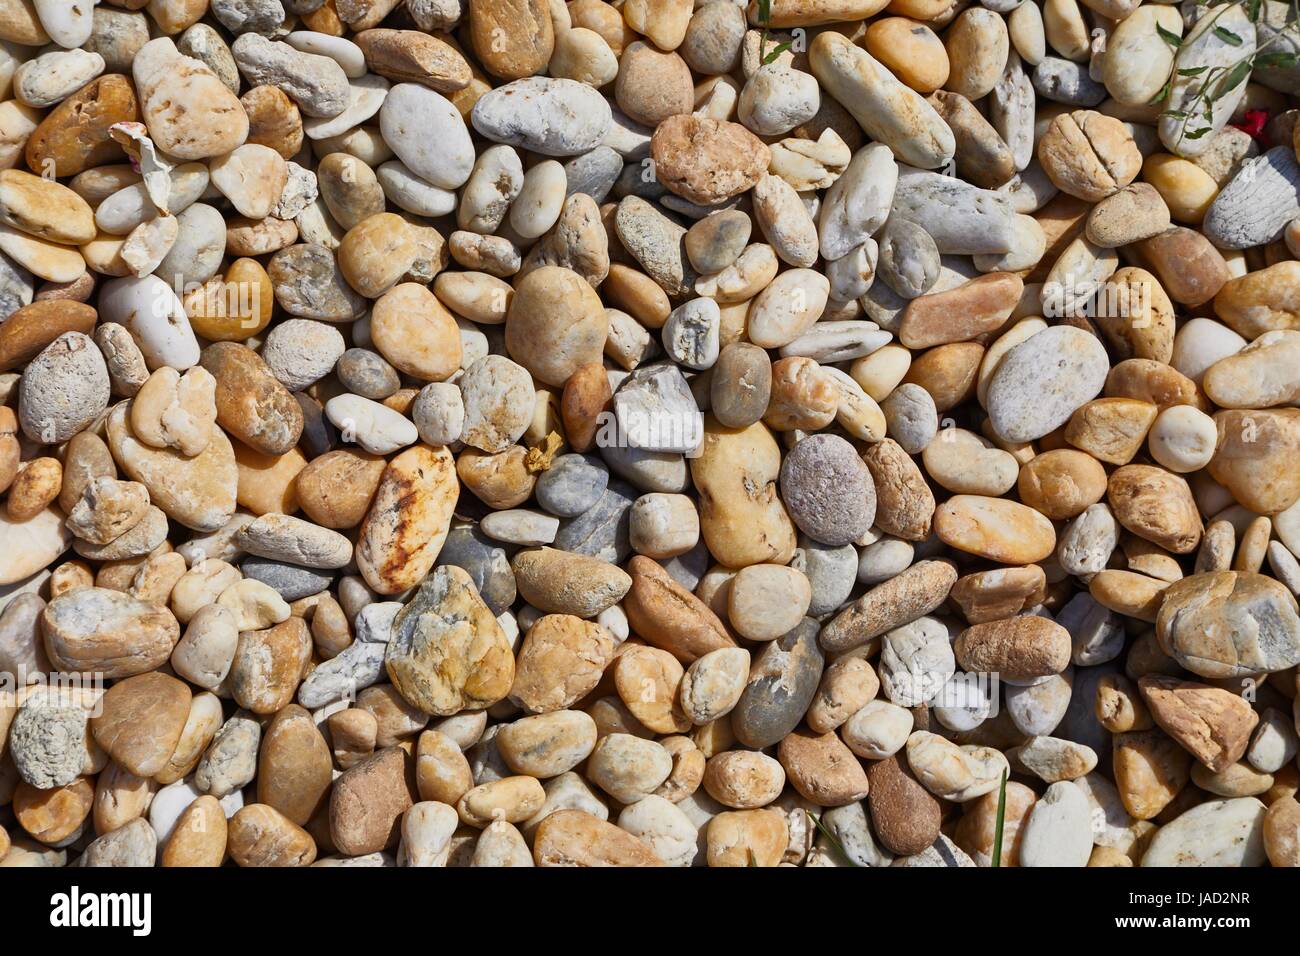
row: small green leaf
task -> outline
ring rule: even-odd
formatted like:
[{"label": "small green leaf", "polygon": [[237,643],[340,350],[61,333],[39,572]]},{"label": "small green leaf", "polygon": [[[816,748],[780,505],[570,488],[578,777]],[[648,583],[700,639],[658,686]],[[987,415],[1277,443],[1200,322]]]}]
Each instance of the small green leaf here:
[{"label": "small green leaf", "polygon": [[791,41],[786,41],[779,44],[770,51],[764,58],[762,62],[765,66],[777,60],[783,52],[791,49],[792,45]]},{"label": "small green leaf", "polygon": [[1175,33],[1158,24],[1157,25],[1157,30],[1160,37],[1167,43],[1177,50],[1181,43],[1181,37]]},{"label": "small green leaf", "polygon": [[1203,127],[1196,130],[1184,133],[1184,138],[1191,140],[1199,139],[1212,131],[1212,127]]},{"label": "small green leaf", "polygon": [[1219,81],[1211,98],[1216,101],[1245,81],[1250,75],[1252,68],[1252,63],[1248,59],[1240,61],[1224,76]]},{"label": "small green leaf", "polygon": [[1213,31],[1215,36],[1232,46],[1237,47],[1243,44],[1242,38],[1235,33],[1221,26],[1216,26]]},{"label": "small green leaf", "polygon": [[1291,68],[1297,66],[1297,56],[1293,53],[1268,53],[1257,56],[1253,65],[1257,68]]},{"label": "small green leaf", "polygon": [[757,0],[758,13],[760,22],[765,25],[770,21],[770,0]]},{"label": "small green leaf", "polygon": [[1184,76],[1188,77],[1197,76],[1205,72],[1210,67],[1206,66],[1202,66],[1194,68],[1179,69],[1176,73],[1180,76]]},{"label": "small green leaf", "polygon": [[1251,22],[1257,22],[1262,8],[1262,0],[1248,0],[1246,7],[1246,11],[1248,18]]},{"label": "small green leaf", "polygon": [[991,866],[997,868],[1001,866],[1001,860],[1006,804],[1006,787],[1009,773],[1005,769],[1002,773],[997,808]]},{"label": "small green leaf", "polygon": [[1169,95],[1171,88],[1171,81],[1167,81],[1157,94],[1151,99],[1147,105],[1156,105],[1165,100]]},{"label": "small green leaf", "polygon": [[1161,117],[1179,120],[1184,120],[1190,116],[1186,111],[1180,110],[1167,110],[1160,113]]}]

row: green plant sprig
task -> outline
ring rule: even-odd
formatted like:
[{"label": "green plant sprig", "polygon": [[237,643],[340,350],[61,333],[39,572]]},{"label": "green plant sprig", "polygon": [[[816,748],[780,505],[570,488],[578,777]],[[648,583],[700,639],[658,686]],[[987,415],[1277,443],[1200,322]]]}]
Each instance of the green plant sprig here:
[{"label": "green plant sprig", "polygon": [[809,811],[805,810],[806,815],[836,851],[850,866],[857,867],[862,866],[847,853],[838,837],[824,824],[820,818]]},{"label": "green plant sprig", "polygon": [[788,41],[777,44],[770,53],[765,52],[769,34],[771,14],[771,0],[757,0],[759,19],[762,26],[759,48],[759,58],[762,65],[767,65],[777,60],[781,54],[792,47],[792,43]]},{"label": "green plant sprig", "polygon": [[996,868],[1001,867],[1001,862],[1006,803],[1006,787],[1008,779],[1008,771],[1004,769],[1001,778],[995,823],[994,839],[992,853],[991,867]]},{"label": "green plant sprig", "polygon": [[[1293,30],[1300,17],[1296,0],[1290,0],[1293,21],[1251,52],[1226,66],[1211,67],[1203,66],[1175,70],[1176,77],[1205,77],[1186,109],[1164,109],[1159,116],[1185,121],[1199,114],[1206,124],[1190,130],[1184,121],[1177,141],[1200,139],[1213,130],[1213,105],[1246,81],[1256,67],[1293,67],[1298,63],[1296,54],[1288,52],[1267,52],[1271,45],[1280,41],[1289,30]],[[1234,47],[1245,44],[1242,37],[1223,26],[1217,25],[1217,20],[1234,7],[1242,7],[1251,24],[1258,24],[1263,10],[1263,0],[1245,0],[1244,4],[1239,2],[1222,5],[1213,12],[1209,28],[1217,38]],[[1175,62],[1188,40],[1157,24],[1157,32],[1164,41],[1175,49]],[[1153,105],[1168,100],[1174,80],[1172,76],[1152,100]],[[1198,6],[1209,1],[1198,0]]]}]

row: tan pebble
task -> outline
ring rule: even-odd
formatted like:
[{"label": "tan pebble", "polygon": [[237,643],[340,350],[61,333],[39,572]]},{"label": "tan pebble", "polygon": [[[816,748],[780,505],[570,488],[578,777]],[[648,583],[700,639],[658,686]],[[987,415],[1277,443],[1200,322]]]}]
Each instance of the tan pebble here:
[{"label": "tan pebble", "polygon": [[1056,186],[1068,194],[1090,202],[1099,202],[1133,181],[1141,167],[1141,154],[1126,127],[1119,120],[1088,110],[1078,110],[1055,118],[1038,144],[1037,154],[1044,170]]},{"label": "tan pebble", "polygon": [[954,642],[953,649],[959,664],[967,671],[1000,673],[1004,679],[1012,681],[1029,681],[1059,673],[1069,665],[1071,650],[1070,633],[1054,622],[1038,616],[1023,616],[973,625],[962,632]]},{"label": "tan pebble", "polygon": [[632,120],[653,127],[674,114],[689,114],[694,106],[693,85],[689,68],[679,55],[673,52],[662,52],[641,41],[633,41],[621,52],[619,69],[615,84],[615,97],[618,105]]},{"label": "tan pebble", "polygon": [[270,85],[253,86],[239,98],[248,118],[249,128],[247,143],[270,147],[286,160],[292,159],[301,149],[304,137],[302,118],[297,105],[278,87]]},{"label": "tan pebble", "polygon": [[226,856],[228,832],[225,814],[218,800],[209,794],[203,794],[182,811],[162,851],[160,865],[164,867],[219,867]]},{"label": "tan pebble", "polygon": [[495,739],[498,750],[509,767],[516,772],[541,779],[555,777],[576,767],[590,754],[597,741],[597,730],[594,720],[584,712],[564,710],[519,719],[503,727]]},{"label": "tan pebble", "polygon": [[1085,404],[1073,413],[1065,428],[1064,437],[1069,443],[1110,464],[1123,465],[1132,460],[1142,445],[1159,409],[1154,404],[1126,398],[1099,398]]},{"label": "tan pebble", "polygon": [[806,730],[797,730],[782,739],[778,748],[778,757],[795,789],[806,799],[819,806],[826,807],[841,806],[861,799],[869,793],[868,777],[857,757],[850,751],[837,734],[832,732],[818,735]]},{"label": "tan pebble", "polygon": [[1136,684],[1127,677],[1120,674],[1105,675],[1098,681],[1094,711],[1097,719],[1107,731],[1114,734],[1151,729],[1154,725],[1150,713]]},{"label": "tan pebble", "polygon": [[[954,841],[980,865],[991,865],[994,844],[997,840],[998,792],[992,792],[966,804],[953,836]],[[1012,781],[1007,783],[1002,825],[1002,840],[1000,850],[1000,862],[1002,866],[1018,866],[1023,826],[1037,799],[1034,791],[1020,782]]]},{"label": "tan pebble", "polygon": [[1185,224],[1195,226],[1200,224],[1219,191],[1218,186],[1211,176],[1192,161],[1164,153],[1157,153],[1146,158],[1142,165],[1142,176],[1159,194],[1166,204],[1173,219]]},{"label": "tan pebble", "polygon": [[811,585],[806,576],[797,570],[773,564],[756,564],[742,569],[731,582],[728,594],[728,617],[733,627],[746,639],[759,641],[774,640],[795,627],[807,611],[812,595]]},{"label": "tan pebble", "polygon": [[[329,716],[327,721],[334,760],[342,770],[347,770],[372,754],[376,748],[378,728],[378,721],[371,712],[357,707],[350,707]],[[419,780],[418,759],[417,755],[417,784]]]},{"label": "tan pebble", "polygon": [[537,866],[662,866],[662,862],[646,844],[631,834],[597,817],[577,809],[560,809],[543,819],[534,834],[533,855]]},{"label": "tan pebble", "polygon": [[992,273],[968,281],[952,290],[924,295],[910,301],[903,313],[899,334],[900,343],[910,348],[918,349],[971,339],[983,333],[1000,328],[1010,316],[1023,291],[1023,283],[1020,277],[1011,273]]},{"label": "tan pebble", "polygon": [[632,578],[632,585],[622,604],[633,630],[649,642],[670,652],[681,661],[688,664],[709,651],[735,645],[714,613],[697,598],[670,578],[660,565],[648,558],[635,555],[626,566]]},{"label": "tan pebble", "polygon": [[62,467],[56,458],[43,457],[30,460],[21,468],[10,486],[6,507],[10,520],[21,522],[34,518],[59,496],[62,483]]},{"label": "tan pebble", "polygon": [[1017,481],[1017,488],[1021,501],[1054,520],[1061,520],[1075,517],[1102,499],[1106,492],[1106,474],[1100,463],[1091,455],[1071,449],[1055,449],[1036,456],[1022,466]]},{"label": "tan pebble", "polygon": [[228,686],[234,699],[242,706],[256,714],[269,714],[278,711],[291,700],[302,678],[311,650],[311,640],[305,623],[300,618],[289,618],[283,622],[262,630],[246,630],[241,633],[228,678]]},{"label": "tan pebble", "polygon": [[93,811],[93,823],[97,833],[108,833],[145,814],[158,787],[155,781],[135,775],[116,762],[110,762],[96,778]]},{"label": "tan pebble", "polygon": [[869,784],[868,803],[872,825],[879,839],[889,851],[903,856],[921,852],[938,838],[941,814],[939,802],[920,784],[905,763],[891,755],[869,765],[866,776]]},{"label": "tan pebble", "polygon": [[667,188],[690,201],[702,205],[710,205],[724,201],[755,186],[767,168],[771,155],[769,149],[751,132],[737,123],[722,122],[695,115],[676,115],[667,117],[656,129],[650,147],[657,178]]},{"label": "tan pebble", "polygon": [[230,818],[227,825],[227,847],[231,858],[240,866],[262,867],[277,866],[309,866],[315,859],[317,851],[315,842],[307,831],[295,825],[272,807],[255,803],[243,807]]},{"label": "tan pebble", "polygon": [[615,685],[620,697],[631,712],[643,725],[657,733],[680,733],[691,728],[691,722],[679,706],[678,689],[684,675],[684,669],[675,657],[667,651],[652,647],[627,646],[619,655],[613,669]]},{"label": "tan pebble", "polygon": [[907,85],[921,93],[928,93],[943,87],[948,79],[950,67],[948,53],[943,43],[928,26],[913,20],[901,16],[883,18],[870,23],[866,32],[865,41],[867,50],[893,72]]},{"label": "tan pebble", "polygon": [[346,771],[334,781],[329,800],[329,832],[334,843],[342,853],[360,855],[389,848],[397,843],[402,816],[413,802],[406,776],[407,758],[402,749],[392,747],[377,752]]},{"label": "tan pebble", "polygon": [[1117,735],[1114,739],[1113,765],[1116,785],[1125,808],[1130,815],[1140,820],[1148,820],[1157,816],[1188,783],[1191,756],[1172,739],[1159,730],[1148,730]]},{"label": "tan pebble", "polygon": [[190,710],[191,694],[185,683],[161,673],[146,673],[116,683],[105,695],[101,702],[102,712],[91,720],[91,728],[97,743],[119,763],[138,776],[151,777],[163,769],[180,739]]},{"label": "tan pebble", "polygon": [[534,713],[545,713],[570,707],[595,687],[613,655],[616,645],[614,639],[603,626],[568,615],[554,614],[542,617],[529,629],[518,655],[510,697]]},{"label": "tan pebble", "polygon": [[600,361],[608,332],[608,317],[595,291],[573,271],[556,266],[545,266],[529,273],[517,282],[506,322],[506,346],[511,356],[545,384],[561,387],[580,366]]},{"label": "tan pebble", "polygon": [[385,459],[360,450],[336,449],[314,459],[297,475],[296,488],[299,501],[305,514],[322,527],[341,529],[356,527],[365,516],[380,484],[386,465]]},{"label": "tan pebble", "polygon": [[39,790],[24,782],[19,783],[13,794],[12,807],[18,823],[26,832],[43,843],[56,845],[74,837],[90,812],[93,799],[93,786],[87,778],[81,777],[66,785],[49,789]]},{"label": "tan pebble", "polygon": [[1154,623],[1163,598],[1163,592],[1169,583],[1132,571],[1113,569],[1106,569],[1095,575],[1089,583],[1088,590],[1092,597],[1104,607],[1122,614]]},{"label": "tan pebble", "polygon": [[702,725],[725,715],[736,705],[747,682],[750,663],[749,653],[741,648],[721,648],[699,657],[686,671],[680,685],[680,697],[682,709],[695,725]]},{"label": "tan pebble", "polygon": [[1024,564],[1036,562],[1048,556],[1055,547],[1056,536],[1050,522],[1039,513],[1023,505],[1008,500],[958,494],[936,509],[934,522],[935,532],[943,542],[962,551],[1008,564]]},{"label": "tan pebble", "polygon": [[713,756],[707,762],[702,783],[708,794],[724,806],[736,809],[756,809],[767,805],[776,799],[785,785],[786,773],[778,761],[758,751],[730,751]]},{"label": "tan pebble", "polygon": [[1045,572],[1037,564],[1023,567],[999,568],[986,571],[978,571],[959,578],[950,591],[949,597],[962,611],[969,624],[979,624],[1010,617],[1039,603],[1045,594],[1047,585]]},{"label": "tan pebble", "polygon": [[1134,533],[1178,554],[1191,553],[1199,545],[1202,529],[1202,523],[1189,487],[1184,479],[1158,468],[1142,465],[1128,465],[1116,470],[1108,481],[1108,500],[1120,524]]}]

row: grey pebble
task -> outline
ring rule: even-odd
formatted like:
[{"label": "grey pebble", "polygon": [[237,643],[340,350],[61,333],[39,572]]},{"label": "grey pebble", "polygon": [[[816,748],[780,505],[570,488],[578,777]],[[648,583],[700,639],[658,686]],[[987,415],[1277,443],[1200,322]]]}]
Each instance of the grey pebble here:
[{"label": "grey pebble", "polygon": [[50,704],[30,702],[20,708],[9,728],[7,748],[22,779],[37,790],[66,786],[82,774],[86,751],[87,711],[80,706],[56,706],[52,700]]},{"label": "grey pebble", "polygon": [[396,370],[378,353],[362,348],[347,349],[339,358],[334,370],[347,391],[375,401],[381,401],[397,392],[400,387],[400,377]]},{"label": "grey pebble", "polygon": [[730,716],[733,730],[738,740],[747,747],[758,749],[774,745],[797,727],[817,691],[824,664],[823,654],[816,641],[820,627],[812,618],[804,618],[794,629],[764,646],[755,659],[740,699]]},{"label": "grey pebble", "polygon": [[128,823],[98,837],[91,842],[78,862],[84,868],[151,867],[155,865],[157,852],[157,835],[146,818],[138,817]]},{"label": "grey pebble", "polygon": [[1000,193],[980,188],[957,178],[901,165],[890,218],[909,219],[930,234],[938,251],[943,254],[969,255],[990,253],[1001,254],[1014,248],[1016,219],[1009,200]]},{"label": "grey pebble", "polygon": [[78,332],[68,332],[61,335],[37,355],[27,367],[19,383],[18,417],[24,434],[37,444],[60,444],[83,430],[105,410],[111,396],[111,385],[103,355],[90,337]]},{"label": "grey pebble", "polygon": [[1217,195],[1205,215],[1202,226],[1203,233],[1218,247],[1228,249],[1244,249],[1268,243],[1278,238],[1291,220],[1300,214],[1300,168],[1294,151],[1289,145],[1275,147],[1260,156],[1247,161]]},{"label": "grey pebble", "polygon": [[1104,85],[1090,77],[1088,63],[1077,63],[1057,57],[1046,56],[1034,69],[1031,77],[1034,89],[1045,99],[1073,106],[1094,107],[1101,103],[1108,94]]},{"label": "grey pebble", "polygon": [[808,610],[809,617],[820,617],[836,610],[848,600],[857,578],[859,560],[857,551],[851,543],[838,546],[825,545],[802,535],[790,566],[804,573],[811,585],[812,597]]},{"label": "grey pebble", "polygon": [[437,560],[437,566],[452,565],[462,568],[469,574],[484,601],[496,616],[509,609],[517,595],[515,579],[505,547],[489,538],[475,527],[461,526],[450,529]]},{"label": "grey pebble", "polygon": [[575,80],[536,76],[510,82],[489,91],[477,100],[471,113],[471,122],[478,133],[490,140],[515,146],[548,156],[570,156],[587,152],[600,144],[610,127],[612,115],[609,103],[597,90]]},{"label": "grey pebble", "polygon": [[241,710],[230,717],[218,731],[197,766],[194,777],[194,785],[200,790],[220,799],[251,782],[256,775],[258,751],[261,737],[260,723],[248,711]]},{"label": "grey pebble", "polygon": [[603,145],[571,159],[564,164],[567,184],[566,195],[581,193],[589,195],[598,203],[603,202],[610,192],[623,169],[623,158],[611,147]]},{"label": "grey pebble", "polygon": [[813,540],[833,546],[847,544],[859,538],[870,529],[875,520],[876,498],[874,484],[866,465],[850,443],[839,436],[824,433],[810,436],[799,442],[787,455],[781,467],[779,482],[781,496],[795,524]]},{"label": "grey pebble", "polygon": [[329,374],[346,350],[344,338],[336,326],[308,319],[289,319],[278,324],[267,333],[260,354],[274,376],[290,391],[298,391],[307,388]]},{"label": "grey pebble", "polygon": [[887,424],[887,433],[909,454],[918,454],[926,448],[936,435],[938,427],[938,416],[933,397],[922,386],[912,383],[905,383],[898,386],[880,405]]},{"label": "grey pebble", "polygon": [[562,518],[571,518],[582,514],[595,505],[604,493],[609,481],[609,469],[595,456],[570,453],[556,458],[549,469],[542,473],[537,482],[535,489],[538,504],[547,511]]},{"label": "grey pebble", "polygon": [[0,320],[6,319],[20,308],[32,302],[35,290],[35,283],[33,275],[4,254],[0,252]]},{"label": "grey pebble", "polygon": [[101,3],[94,11],[92,34],[82,48],[100,54],[105,60],[106,72],[130,74],[133,58],[149,39],[149,21],[142,12],[115,9]]},{"label": "grey pebble", "polygon": [[940,255],[933,238],[919,224],[907,219],[899,217],[888,220],[879,237],[879,250],[876,275],[897,294],[907,300],[926,293],[937,281],[940,270]]},{"label": "grey pebble", "polygon": [[338,442],[337,430],[324,414],[323,408],[319,402],[304,392],[295,392],[294,396],[303,412],[304,426],[298,442],[309,459],[313,459],[332,449]]},{"label": "grey pebble", "polygon": [[713,559],[702,539],[687,552],[659,562],[672,579],[689,591],[693,591],[713,563]]},{"label": "grey pebble", "polygon": [[639,197],[647,201],[656,201],[669,194],[667,188],[654,176],[649,174],[651,167],[643,166],[641,161],[629,162],[623,169],[616,181],[613,190],[614,196],[621,199],[631,196]]},{"label": "grey pebble", "polygon": [[616,444],[598,448],[601,456],[612,472],[630,483],[642,492],[680,493],[686,489],[690,477],[685,459],[681,453],[648,450]]},{"label": "grey pebble", "polygon": [[240,87],[240,77],[237,66],[228,45],[217,31],[207,23],[196,23],[185,30],[177,42],[177,48],[181,53],[194,58],[205,64],[221,81],[232,92],[238,95]]},{"label": "grey pebble", "polygon": [[352,290],[340,272],[333,252],[321,244],[302,243],[287,247],[274,254],[266,269],[272,281],[277,304],[286,312],[297,317],[338,322],[359,319],[366,311],[366,300]]},{"label": "grey pebble", "polygon": [[211,12],[222,25],[234,34],[247,33],[272,34],[283,25],[285,18],[285,10],[280,0],[211,0],[210,7]]},{"label": "grey pebble", "polygon": [[687,261],[683,246],[686,229],[672,220],[650,203],[636,196],[628,196],[620,202],[614,216],[614,224],[620,241],[651,278],[655,280],[669,296],[684,296],[694,287],[695,273]]},{"label": "grey pebble", "polygon": [[295,102],[307,117],[333,117],[343,112],[350,105],[351,91],[346,74],[338,63],[325,56],[303,53],[285,43],[272,41],[256,33],[244,33],[235,40],[231,49],[240,71],[250,86],[276,85]]},{"label": "grey pebble", "polygon": [[1075,671],[1073,690],[1069,705],[1064,716],[1055,729],[1054,736],[1075,742],[1091,748],[1097,753],[1099,766],[1108,766],[1111,760],[1112,740],[1110,733],[1103,727],[1097,718],[1095,705],[1097,685],[1102,677],[1120,671],[1118,663],[1112,662],[1101,666],[1081,668]]},{"label": "grey pebble", "polygon": [[49,673],[50,665],[45,652],[43,634],[40,619],[47,602],[34,592],[16,595],[5,607],[0,616],[0,674],[12,675],[18,683],[25,683],[25,675],[36,675]]},{"label": "grey pebble", "polygon": [[1090,667],[1109,662],[1119,657],[1125,646],[1126,636],[1123,620],[1119,614],[1102,606],[1087,591],[1081,591],[1070,598],[1055,616],[1055,621],[1070,633],[1072,644],[1072,662],[1079,666]]},{"label": "grey pebble", "polygon": [[245,576],[259,581],[271,587],[288,603],[322,592],[329,587],[333,579],[333,575],[325,571],[309,568],[261,557],[251,556],[242,561],[241,568]]},{"label": "grey pebble", "polygon": [[597,558],[620,566],[632,553],[629,536],[630,510],[639,493],[633,488],[622,481],[612,481],[597,503],[587,511],[563,522],[553,544],[555,548]]}]

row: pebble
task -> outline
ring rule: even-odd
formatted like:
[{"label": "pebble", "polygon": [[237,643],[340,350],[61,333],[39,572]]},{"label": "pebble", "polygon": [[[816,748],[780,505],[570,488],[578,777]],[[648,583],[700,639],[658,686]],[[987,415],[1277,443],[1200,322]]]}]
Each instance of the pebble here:
[{"label": "pebble", "polygon": [[[846,544],[859,538],[874,523],[876,510],[876,491],[871,475],[847,441],[828,435],[811,437],[795,446],[782,465],[780,479],[783,497],[794,521],[804,533],[820,543],[835,546]],[[836,476],[828,481],[826,475]]]},{"label": "pebble", "polygon": [[609,104],[589,87],[574,80],[559,78],[530,77],[516,80],[482,96],[474,105],[471,120],[476,131],[490,140],[550,156],[569,156],[586,152],[600,144],[610,126],[611,114]]},{"label": "pebble", "polygon": [[760,748],[774,745],[794,729],[814,697],[823,672],[823,656],[817,642],[817,625],[806,617],[798,626],[764,647],[751,665],[748,680],[732,715],[731,723],[737,739],[747,746]]},{"label": "pebble", "polygon": [[1039,800],[1034,803],[1021,828],[1018,862],[1022,866],[1086,866],[1092,853],[1091,824],[1091,809],[1083,792],[1072,781],[1060,781],[1050,785]]},{"label": "pebble", "polygon": [[829,93],[842,103],[853,103],[849,110],[872,138],[888,146],[902,162],[922,168],[936,168],[951,159],[955,149],[952,133],[931,106],[918,94],[902,84],[865,50],[854,46],[840,35],[828,33],[825,37],[819,36],[809,49],[809,59],[813,72]]},{"label": "pebble", "polygon": [[1109,365],[1104,349],[1095,337],[1065,325],[1040,331],[1006,353],[990,380],[987,402],[991,425],[998,435],[1008,441],[1027,441],[1039,438],[1066,422],[1076,409],[1101,392]]},{"label": "pebble", "polygon": [[1156,832],[1141,859],[1141,866],[1259,866],[1266,861],[1263,827],[1266,811],[1264,805],[1252,796],[1234,799],[1214,800],[1190,808]]}]

